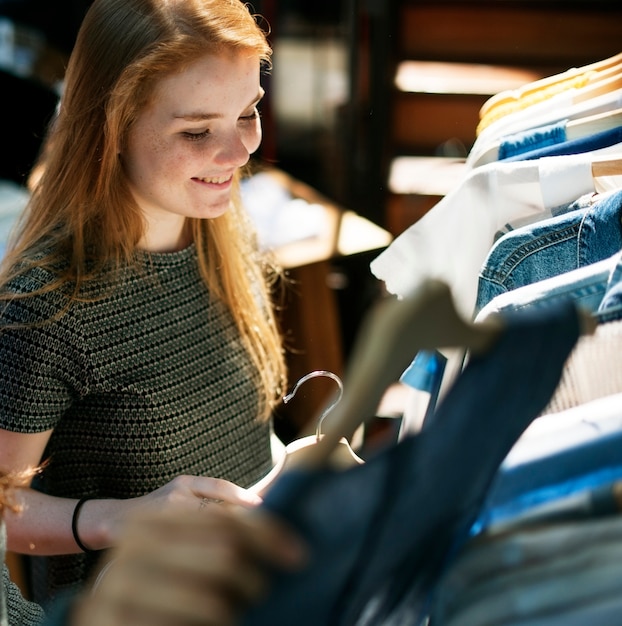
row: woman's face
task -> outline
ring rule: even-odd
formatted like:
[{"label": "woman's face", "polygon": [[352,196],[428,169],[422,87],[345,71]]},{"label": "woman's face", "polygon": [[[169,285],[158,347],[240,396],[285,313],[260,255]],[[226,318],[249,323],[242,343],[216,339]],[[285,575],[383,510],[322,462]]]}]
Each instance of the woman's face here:
[{"label": "woman's face", "polygon": [[224,213],[230,205],[233,175],[259,146],[261,139],[261,127],[257,106],[263,94],[260,84],[260,57],[239,53],[229,53],[225,56],[206,55],[183,71],[163,78],[156,86],[150,105],[141,113],[129,132],[127,144],[121,155],[132,194],[146,218],[147,231],[139,246],[152,251],[172,251],[186,246],[184,218],[214,218]]}]

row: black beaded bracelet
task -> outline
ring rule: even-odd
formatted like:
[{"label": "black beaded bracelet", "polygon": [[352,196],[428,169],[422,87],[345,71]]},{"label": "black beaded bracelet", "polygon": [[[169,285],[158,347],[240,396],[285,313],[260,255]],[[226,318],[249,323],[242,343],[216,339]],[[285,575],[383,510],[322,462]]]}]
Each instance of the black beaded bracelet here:
[{"label": "black beaded bracelet", "polygon": [[94,551],[85,546],[81,540],[78,533],[77,526],[79,514],[81,509],[85,502],[86,502],[95,498],[89,497],[84,497],[79,499],[75,506],[72,517],[72,521],[71,526],[73,535],[75,542],[82,551],[86,553],[90,553]]}]

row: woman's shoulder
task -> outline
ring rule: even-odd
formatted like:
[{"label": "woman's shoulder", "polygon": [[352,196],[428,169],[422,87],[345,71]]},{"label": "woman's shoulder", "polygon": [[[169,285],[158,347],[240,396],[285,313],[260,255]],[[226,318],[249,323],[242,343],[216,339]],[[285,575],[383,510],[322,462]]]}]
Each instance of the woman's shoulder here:
[{"label": "woman's shoulder", "polygon": [[68,266],[67,260],[48,243],[40,243],[36,248],[20,253],[10,251],[2,261],[0,268],[0,293],[26,294],[40,292],[56,282]]},{"label": "woman's shoulder", "polygon": [[7,271],[3,280],[0,284],[0,314],[4,323],[28,324],[50,319],[55,317],[57,313],[67,309],[70,292],[68,286],[61,280],[58,268],[33,260],[26,262],[22,262]]},{"label": "woman's shoulder", "polygon": [[52,269],[39,265],[33,265],[29,267],[22,267],[6,279],[1,288],[5,293],[21,295],[33,294],[37,294],[48,289],[57,279],[56,274]]}]

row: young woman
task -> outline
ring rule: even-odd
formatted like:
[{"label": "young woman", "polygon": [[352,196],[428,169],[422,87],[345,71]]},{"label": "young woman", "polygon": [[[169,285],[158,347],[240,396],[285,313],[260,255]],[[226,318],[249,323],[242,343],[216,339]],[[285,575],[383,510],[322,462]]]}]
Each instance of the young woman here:
[{"label": "young woman", "polygon": [[114,545],[119,528],[133,510],[198,509],[207,499],[252,507],[259,498],[246,489],[271,469],[269,414],[286,387],[283,351],[271,304],[273,269],[258,253],[252,228],[237,199],[240,172],[260,143],[261,71],[269,65],[271,51],[262,30],[241,0],[95,0],[83,22],[67,71],[63,97],[45,146],[32,197],[2,267],[0,294],[0,470],[17,471],[47,462],[34,487],[20,492],[21,515],[6,514],[9,549],[45,558],[35,569],[35,598],[42,603],[61,589],[84,582],[101,550]]}]

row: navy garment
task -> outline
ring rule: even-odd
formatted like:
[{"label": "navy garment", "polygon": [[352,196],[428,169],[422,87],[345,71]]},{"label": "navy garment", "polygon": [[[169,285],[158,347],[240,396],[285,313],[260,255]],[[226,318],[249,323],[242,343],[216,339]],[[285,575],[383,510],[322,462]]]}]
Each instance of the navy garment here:
[{"label": "navy garment", "polygon": [[520,155],[551,146],[560,144],[567,141],[567,137],[566,128],[568,120],[564,120],[548,125],[526,130],[502,137],[499,147],[498,154],[498,160],[504,160],[513,157],[520,157]]},{"label": "navy garment", "polygon": [[485,355],[473,356],[435,411],[434,419],[421,431],[380,452],[363,464],[341,472],[326,469],[315,471],[290,470],[281,476],[267,495],[263,505],[289,522],[309,542],[312,560],[303,572],[276,577],[270,594],[262,604],[249,611],[243,626],[322,626],[418,624],[425,614],[428,595],[448,557],[466,541],[497,469],[523,430],[543,411],[559,381],[564,364],[581,331],[575,307],[567,304],[559,307],[508,315],[504,331]]},{"label": "navy garment", "polygon": [[611,129],[607,129],[588,136],[549,145],[501,159],[505,162],[535,160],[544,157],[569,155],[574,154],[581,154],[609,147],[622,142],[622,126]]}]

